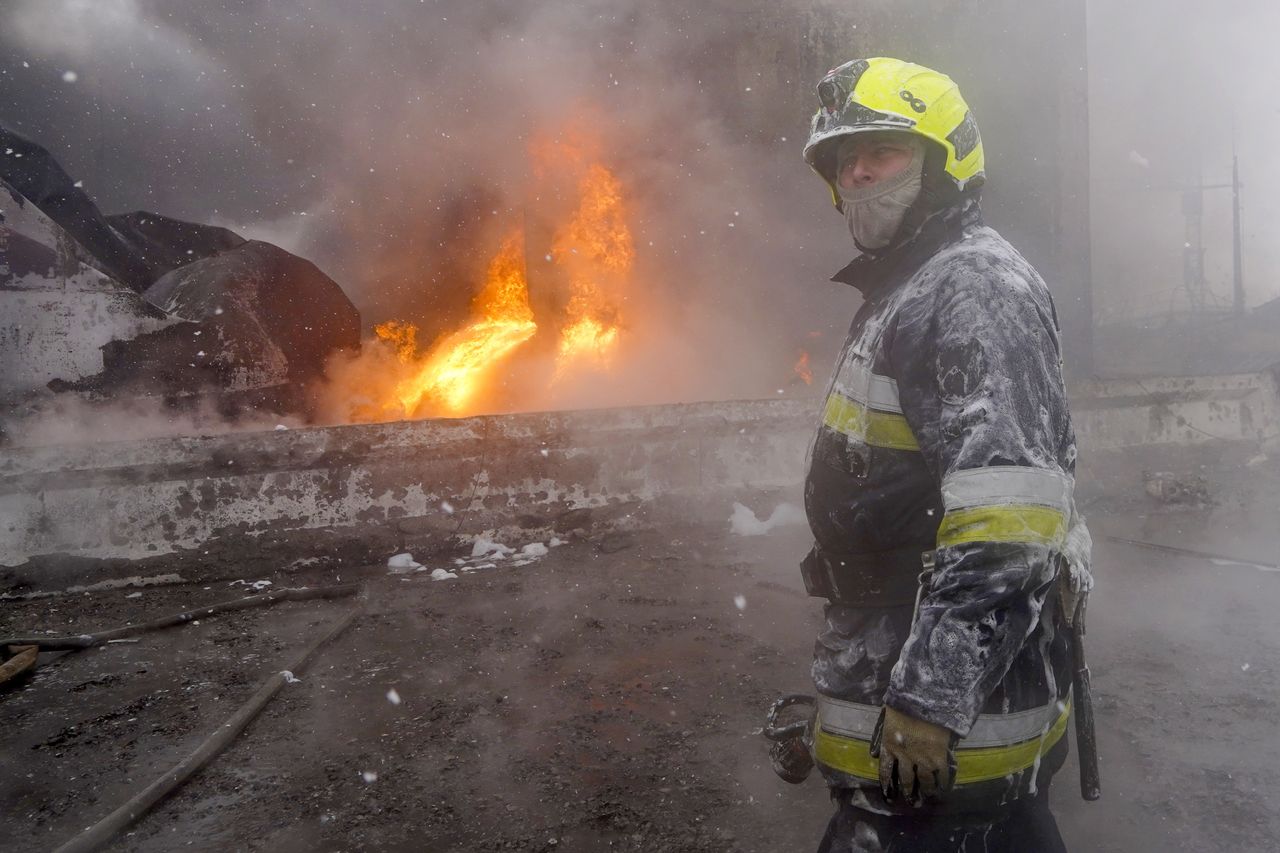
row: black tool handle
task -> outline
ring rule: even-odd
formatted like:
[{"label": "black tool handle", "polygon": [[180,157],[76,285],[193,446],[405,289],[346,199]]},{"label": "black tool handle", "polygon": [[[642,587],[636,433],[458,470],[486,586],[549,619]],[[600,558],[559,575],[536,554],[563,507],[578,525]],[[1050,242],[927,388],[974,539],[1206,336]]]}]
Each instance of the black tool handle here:
[{"label": "black tool handle", "polygon": [[1072,630],[1073,664],[1073,687],[1075,728],[1079,761],[1081,797],[1088,802],[1098,800],[1101,792],[1097,744],[1089,672],[1085,659],[1083,640],[1083,619],[1078,618]]}]

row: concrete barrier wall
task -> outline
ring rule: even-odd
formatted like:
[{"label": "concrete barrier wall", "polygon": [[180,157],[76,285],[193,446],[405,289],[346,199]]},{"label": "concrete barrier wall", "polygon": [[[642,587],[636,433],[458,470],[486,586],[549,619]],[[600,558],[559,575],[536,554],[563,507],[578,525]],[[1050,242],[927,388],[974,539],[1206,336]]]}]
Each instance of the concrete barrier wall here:
[{"label": "concrete barrier wall", "polygon": [[1212,441],[1241,441],[1269,439],[1280,433],[1280,406],[1275,375],[1268,373],[1205,377],[1161,377],[1137,379],[1094,380],[1074,386],[1071,402],[1081,453],[1163,444],[1194,444]]},{"label": "concrete barrier wall", "polygon": [[456,535],[512,526],[569,531],[633,510],[660,495],[691,496],[718,489],[769,490],[795,486],[818,406],[811,400],[697,404],[545,414],[528,414],[285,431],[62,448],[17,449],[0,454],[0,564],[10,567],[0,578],[0,591],[67,580],[81,583],[86,572],[112,576],[137,571],[139,560],[152,570],[184,568],[210,576],[239,575],[309,560],[365,561],[386,558],[396,547],[440,545]]},{"label": "concrete barrier wall", "polygon": [[[428,550],[456,542],[458,535],[505,528],[567,532],[615,522],[660,497],[690,498],[682,505],[694,509],[701,502],[724,517],[727,500],[707,501],[713,492],[797,491],[819,408],[817,399],[708,403],[611,410],[497,416],[144,441],[71,448],[17,448],[0,453],[0,566],[0,593],[147,572],[181,571],[191,576],[240,576],[319,560],[342,563],[378,561],[401,547]],[[1078,387],[1072,401],[1082,455],[1155,444],[1255,440],[1275,435],[1279,409],[1274,377],[1266,374],[1211,378],[1168,378],[1095,382]]]}]

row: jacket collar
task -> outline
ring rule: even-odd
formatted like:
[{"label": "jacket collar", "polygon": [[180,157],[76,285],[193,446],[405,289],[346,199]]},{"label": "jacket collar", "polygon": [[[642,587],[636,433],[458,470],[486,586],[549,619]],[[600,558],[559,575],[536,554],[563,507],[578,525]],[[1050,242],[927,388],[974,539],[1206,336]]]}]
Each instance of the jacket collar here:
[{"label": "jacket collar", "polygon": [[967,198],[957,204],[927,218],[914,235],[883,254],[876,255],[864,254],[858,256],[833,276],[832,281],[850,285],[858,289],[866,300],[875,300],[880,298],[913,273],[944,246],[958,239],[965,228],[981,225],[983,221],[977,198]]}]

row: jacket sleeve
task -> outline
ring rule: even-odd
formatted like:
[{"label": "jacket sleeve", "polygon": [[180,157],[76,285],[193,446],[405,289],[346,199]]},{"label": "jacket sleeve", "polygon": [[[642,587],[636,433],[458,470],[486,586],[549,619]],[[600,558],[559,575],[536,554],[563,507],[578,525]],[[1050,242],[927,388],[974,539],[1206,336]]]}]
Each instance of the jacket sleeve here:
[{"label": "jacket sleeve", "polygon": [[1047,290],[1029,265],[985,262],[955,263],[919,305],[903,307],[889,344],[890,367],[898,377],[901,405],[942,493],[944,512],[939,524],[934,577],[921,600],[918,618],[893,671],[884,701],[899,710],[965,736],[1036,625],[1055,576],[1055,555],[1062,549],[1071,510],[1075,448],[1062,377],[1055,317]]}]

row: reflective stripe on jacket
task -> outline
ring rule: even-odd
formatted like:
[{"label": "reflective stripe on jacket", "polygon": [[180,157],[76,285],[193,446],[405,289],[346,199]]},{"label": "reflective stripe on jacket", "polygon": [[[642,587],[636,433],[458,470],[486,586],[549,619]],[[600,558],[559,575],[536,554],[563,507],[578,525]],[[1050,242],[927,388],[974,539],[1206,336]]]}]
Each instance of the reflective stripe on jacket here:
[{"label": "reflective stripe on jacket", "polygon": [[[911,243],[881,259],[859,258],[838,279],[859,286],[865,297],[835,368],[811,454],[804,498],[818,553],[829,557],[823,565],[853,565],[864,576],[884,563],[876,556],[907,549],[934,550],[936,567],[913,624],[908,606],[870,606],[844,594],[827,608],[828,627],[815,646],[814,679],[827,711],[814,745],[833,785],[873,781],[863,730],[837,726],[859,706],[878,715],[882,702],[958,733],[965,766],[959,783],[1000,789],[991,795],[1002,800],[1034,787],[1034,771],[1052,773],[1060,762],[1070,681],[1065,640],[1049,595],[1072,513],[1075,446],[1062,376],[1055,314],[1047,287],[1029,263],[982,221],[975,201],[932,220]],[[1035,714],[1053,715],[1043,737],[979,745],[1003,718],[1013,721]],[[1040,759],[1051,750],[1057,756],[1047,767]]]},{"label": "reflective stripe on jacket", "polygon": [[[957,773],[955,784],[966,785],[1004,779],[1034,767],[1065,735],[1071,701],[1056,700],[1047,706],[1006,714],[984,714],[979,716],[967,737],[961,740],[956,750]],[[870,745],[880,713],[880,707],[819,696],[817,723],[814,736],[814,757],[827,775],[840,774],[879,784],[879,760],[871,756]]]}]

